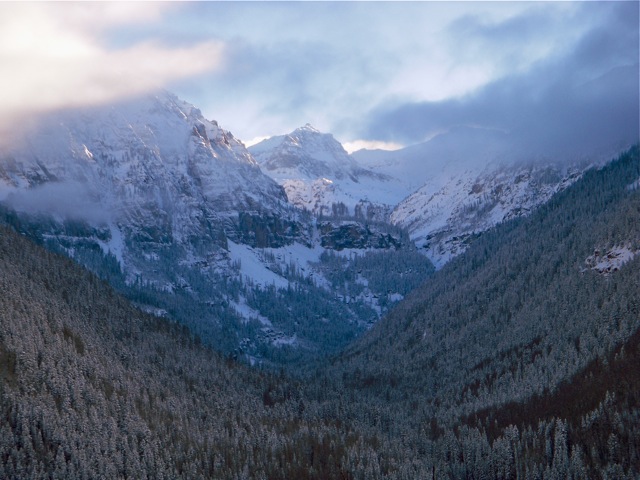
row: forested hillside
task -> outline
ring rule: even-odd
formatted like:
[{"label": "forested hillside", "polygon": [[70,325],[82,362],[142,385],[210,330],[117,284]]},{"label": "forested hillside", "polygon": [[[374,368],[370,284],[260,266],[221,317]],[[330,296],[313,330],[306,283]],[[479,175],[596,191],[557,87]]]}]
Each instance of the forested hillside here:
[{"label": "forested hillside", "polygon": [[249,369],[211,351],[184,328],[138,311],[103,282],[69,260],[46,251],[3,226],[0,235],[0,478],[265,478],[429,479],[442,478],[634,479],[640,475],[640,215],[640,158],[637,146],[601,170],[593,170],[530,217],[506,223],[480,237],[467,252],[437,272],[343,354],[298,380]]},{"label": "forested hillside", "polygon": [[225,359],[199,344],[184,328],[138,311],[106,284],[68,260],[42,250],[5,227],[0,227],[0,428],[0,478],[45,479],[118,478],[334,478],[347,471],[347,443],[353,455],[367,446],[356,434],[339,433],[333,421],[326,422],[306,410],[305,402],[295,385],[285,379],[266,376]]},{"label": "forested hillside", "polygon": [[[446,446],[438,468],[442,473],[462,478],[471,470],[481,470],[501,478],[547,472],[550,478],[564,478],[570,469],[579,478],[596,478],[605,471],[612,478],[640,475],[637,378],[640,365],[637,346],[640,323],[640,230],[640,162],[637,146],[606,167],[588,172],[578,183],[556,196],[532,216],[507,223],[482,236],[466,254],[450,263],[410,296],[335,362],[332,374],[368,408],[381,408],[390,429],[413,437],[419,445],[421,435],[445,439]],[[503,470],[496,470],[495,454],[502,455]]]}]

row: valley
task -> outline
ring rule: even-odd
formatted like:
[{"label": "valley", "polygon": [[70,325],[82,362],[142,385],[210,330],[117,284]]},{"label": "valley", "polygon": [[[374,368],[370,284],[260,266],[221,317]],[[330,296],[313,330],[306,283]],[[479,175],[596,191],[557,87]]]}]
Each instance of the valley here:
[{"label": "valley", "polygon": [[630,257],[610,274],[589,268],[593,254],[616,244],[638,249],[640,217],[638,190],[627,187],[640,177],[640,156],[637,146],[603,168],[592,170],[528,217],[509,221],[482,235],[466,252],[447,264],[342,353],[298,379],[256,370],[213,352],[188,329],[166,319],[142,313],[93,274],[57,254],[50,253],[5,226],[0,231],[1,340],[0,405],[3,413],[0,472],[5,477],[50,478],[116,477],[233,478],[465,478],[471,472],[493,478],[567,478],[633,478],[640,470],[637,377],[639,317],[638,257]]},{"label": "valley", "polygon": [[[419,147],[422,156],[408,157],[410,151],[347,153],[333,137],[308,126],[249,148],[173,94],[163,92],[117,106],[52,115],[26,141],[30,147],[2,153],[0,210],[3,271],[1,403],[4,419],[0,454],[3,476],[79,478],[96,476],[198,478],[465,478],[470,471],[493,478],[606,478],[637,473],[640,461],[633,451],[638,442],[637,389],[633,386],[638,352],[640,219],[638,146],[607,162],[598,157],[583,163],[495,162],[482,167],[431,154],[445,138]],[[430,162],[424,178],[397,175],[399,161]]]}]

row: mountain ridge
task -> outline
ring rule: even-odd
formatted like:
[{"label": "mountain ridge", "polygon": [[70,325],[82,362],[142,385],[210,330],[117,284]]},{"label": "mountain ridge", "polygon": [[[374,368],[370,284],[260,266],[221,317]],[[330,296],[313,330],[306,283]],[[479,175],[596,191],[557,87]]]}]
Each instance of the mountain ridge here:
[{"label": "mountain ridge", "polygon": [[[345,228],[343,216],[319,220],[289,204],[284,189],[261,171],[257,162],[240,141],[213,121],[205,120],[198,109],[167,91],[111,105],[50,114],[25,138],[22,146],[0,152],[0,200],[5,221],[55,251],[62,252],[103,276],[145,310],[183,321],[203,338],[227,353],[252,362],[287,363],[300,356],[317,357],[337,349],[366,329],[432,270],[428,260],[420,258],[402,230],[389,225],[358,220],[357,228]],[[354,263],[386,254],[401,266],[410,258],[417,265],[408,277],[399,268],[384,282],[378,281],[379,274],[369,269],[369,278],[353,275]],[[340,262],[327,253],[341,251],[346,260],[339,275],[326,265]],[[319,301],[327,305],[327,315],[317,315],[313,308]],[[329,327],[322,321],[331,311],[335,320]],[[331,288],[340,282],[339,294]]]},{"label": "mountain ridge", "polygon": [[[275,136],[249,147],[249,151],[253,154],[266,173],[284,188],[291,203],[299,207],[320,215],[333,215],[337,208],[341,215],[369,214],[367,218],[383,221],[387,219],[390,205],[402,196],[402,192],[398,193],[393,177],[371,171],[358,163],[330,133],[323,133],[308,124],[284,135]],[[376,190],[375,200],[370,194]]]},{"label": "mountain ridge", "polygon": [[[562,159],[536,159],[524,152],[513,153],[510,135],[501,131],[459,126],[426,142],[394,151],[357,151],[349,156],[331,134],[323,134],[311,126],[300,128],[289,134],[273,137],[249,148],[268,175],[285,188],[289,200],[297,207],[321,214],[341,213],[386,221],[408,230],[411,239],[438,268],[465,250],[474,239],[493,226],[515,216],[526,215],[548,200],[552,194],[567,187],[588,167],[603,163],[601,158],[567,162]],[[342,170],[332,171],[325,160],[329,159]]]}]

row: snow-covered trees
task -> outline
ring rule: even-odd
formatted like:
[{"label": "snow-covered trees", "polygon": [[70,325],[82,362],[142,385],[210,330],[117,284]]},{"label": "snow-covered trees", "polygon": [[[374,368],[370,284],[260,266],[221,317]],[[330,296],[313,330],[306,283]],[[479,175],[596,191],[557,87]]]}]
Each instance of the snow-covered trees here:
[{"label": "snow-covered trees", "polygon": [[[624,188],[640,177],[640,159],[636,148],[606,168],[588,174],[535,215],[502,226],[478,239],[466,254],[433,275],[347,351],[294,378],[252,370],[205,347],[187,328],[140,312],[101,281],[69,261],[38,248],[10,230],[0,228],[0,478],[394,478],[503,478],[572,479],[639,478],[640,469],[640,258],[636,257],[608,277],[582,267],[595,246],[640,238],[640,190]],[[398,258],[392,262],[373,256],[350,260],[348,270],[334,274],[337,286],[345,275],[362,276],[368,268],[382,268],[390,275],[371,276],[368,284],[401,285],[411,260]],[[329,323],[335,313],[315,295],[307,294],[308,311],[325,309]],[[267,304],[276,291],[264,289],[264,297],[250,300]],[[342,263],[341,256],[324,259],[327,265]]]}]

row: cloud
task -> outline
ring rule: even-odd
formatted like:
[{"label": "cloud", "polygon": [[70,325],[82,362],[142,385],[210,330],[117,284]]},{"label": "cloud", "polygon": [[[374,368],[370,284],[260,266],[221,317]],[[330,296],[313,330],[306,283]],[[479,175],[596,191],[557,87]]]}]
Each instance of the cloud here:
[{"label": "cloud", "polygon": [[[206,115],[219,120],[239,137],[248,139],[262,135],[282,134],[308,122],[322,130],[340,134],[346,133],[357,117],[365,114],[369,108],[389,94],[394,95],[423,88],[425,75],[413,75],[416,71],[433,73],[439,58],[437,42],[431,39],[442,17],[450,18],[451,14],[435,5],[385,2],[249,2],[212,2],[205,5],[191,4],[207,20],[206,24],[188,22],[189,32],[184,27],[168,32],[170,36],[202,35],[205,30],[229,43],[224,71],[182,83],[177,89],[178,93],[201,106]],[[465,78],[462,72],[455,91],[465,90]],[[442,96],[442,87],[438,89],[434,82],[432,93]]]},{"label": "cloud", "polygon": [[356,151],[364,149],[371,150],[391,150],[389,151],[397,150],[403,147],[403,145],[398,143],[390,142],[377,141],[359,140],[354,140],[356,141],[345,142],[342,144],[344,148],[348,153],[352,153]]},{"label": "cloud", "polygon": [[[267,135],[281,134],[308,122],[343,139],[391,140],[363,135],[374,131],[362,127],[369,115],[396,108],[424,103],[449,102],[465,97],[503,78],[527,74],[541,62],[564,56],[593,25],[593,13],[585,14],[576,2],[304,2],[206,2],[189,4],[179,19],[164,30],[167,39],[216,37],[229,44],[224,71],[202,76],[176,85],[177,93],[200,106],[207,117],[218,119],[238,137],[246,139]],[[395,140],[401,143],[422,138],[417,132]],[[421,127],[404,122],[405,133]]]},{"label": "cloud", "polygon": [[144,3],[42,3],[0,3],[0,111],[0,130],[9,131],[18,119],[56,109],[105,103],[163,86],[174,80],[202,73],[220,67],[223,59],[223,44],[218,41],[209,41],[173,49],[151,38],[116,48],[110,47],[107,33],[112,29],[133,24],[158,21],[170,6],[162,4]]},{"label": "cloud", "polygon": [[313,39],[257,43],[237,39],[228,41],[229,45],[225,52],[225,68],[214,75],[205,75],[182,83],[178,88],[178,94],[188,97],[196,89],[201,91],[201,97],[196,102],[208,116],[215,118],[241,138],[247,139],[259,136],[282,134],[310,122],[324,131],[334,128],[336,118],[343,116],[343,112],[362,111],[362,106],[378,95],[380,83],[387,77],[386,66],[381,67],[376,59],[366,54],[359,54],[351,48]]},{"label": "cloud", "polygon": [[[585,4],[574,14],[582,29],[572,41],[534,62],[530,66],[501,77],[472,93],[456,98],[439,101],[414,101],[383,104],[373,109],[361,132],[362,137],[409,143],[421,142],[433,134],[462,126],[479,127],[507,132],[518,147],[546,155],[570,155],[577,152],[611,149],[638,141],[639,125],[638,4],[634,2],[614,2],[610,4]],[[472,19],[463,20],[474,39],[481,30],[480,42],[496,43],[496,49],[511,38],[519,38],[519,31],[524,31],[523,39],[527,40],[528,20],[512,18],[509,25],[495,25],[490,28]]]},{"label": "cloud", "polygon": [[3,202],[17,211],[32,214],[42,214],[51,215],[65,219],[82,220],[94,223],[108,223],[113,212],[92,192],[86,184],[72,181],[64,182],[50,182],[25,190],[17,190],[9,193]]}]

